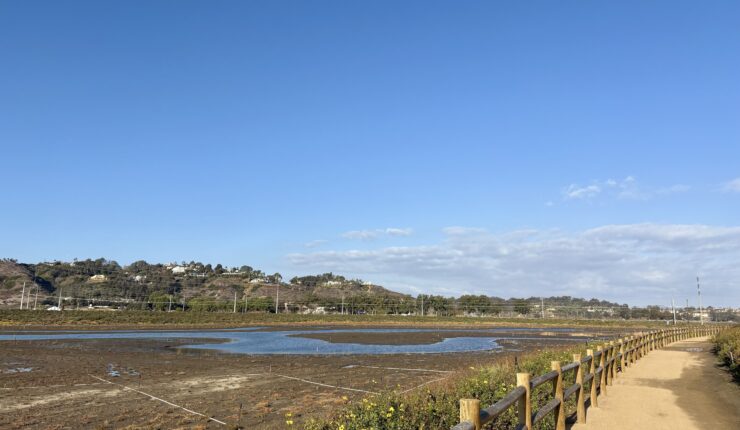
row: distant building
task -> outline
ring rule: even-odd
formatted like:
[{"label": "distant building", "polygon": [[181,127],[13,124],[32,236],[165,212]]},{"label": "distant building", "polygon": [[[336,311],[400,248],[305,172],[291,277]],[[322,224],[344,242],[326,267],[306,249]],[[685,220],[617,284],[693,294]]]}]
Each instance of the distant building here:
[{"label": "distant building", "polygon": [[103,282],[107,280],[107,278],[105,275],[101,274],[97,274],[90,277],[90,282]]},{"label": "distant building", "polygon": [[257,278],[250,280],[249,283],[252,284],[265,283],[267,282],[266,279],[262,278]]},{"label": "distant building", "polygon": [[327,314],[326,308],[322,306],[318,306],[314,308],[305,306],[301,306],[301,313],[304,314],[314,314],[323,315]]},{"label": "distant building", "polygon": [[183,266],[175,266],[171,268],[170,269],[173,274],[185,274],[187,270],[187,268]]},{"label": "distant building", "polygon": [[342,285],[342,282],[340,281],[335,281],[331,280],[333,281],[328,281],[324,284],[327,286],[337,286]]}]

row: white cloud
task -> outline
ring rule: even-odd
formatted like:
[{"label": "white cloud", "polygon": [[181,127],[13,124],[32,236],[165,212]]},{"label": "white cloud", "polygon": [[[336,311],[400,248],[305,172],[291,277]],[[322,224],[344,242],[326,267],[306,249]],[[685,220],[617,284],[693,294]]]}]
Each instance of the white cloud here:
[{"label": "white cloud", "polygon": [[601,193],[601,187],[597,185],[591,185],[582,187],[576,184],[570,184],[563,192],[565,199],[585,199],[592,198],[596,196]]},{"label": "white cloud", "polygon": [[556,230],[526,230],[495,234],[476,228],[452,227],[445,229],[445,239],[433,245],[290,254],[288,258],[293,265],[304,270],[332,271],[371,278],[388,287],[410,292],[424,291],[438,294],[453,295],[476,293],[508,297],[513,296],[569,295],[589,298],[595,297],[636,304],[669,304],[672,297],[681,302],[695,297],[694,277],[699,273],[705,286],[703,293],[707,304],[740,306],[740,227],[725,227],[702,225],[649,224],[609,225],[573,233]]},{"label": "white cloud", "polygon": [[343,237],[347,239],[360,240],[369,240],[374,239],[378,236],[379,232],[376,230],[352,230],[354,231],[349,231],[342,234],[342,238]]},{"label": "white cloud", "polygon": [[723,185],[722,189],[726,192],[736,192],[740,193],[740,178],[736,178],[736,179],[729,181],[724,184]]},{"label": "white cloud", "polygon": [[409,236],[413,234],[413,230],[410,228],[386,228],[384,232],[390,236]]},{"label": "white cloud", "polygon": [[405,237],[413,234],[413,230],[410,228],[399,228],[390,227],[383,229],[355,230],[346,232],[341,235],[344,239],[359,240],[372,240],[384,235],[396,237]]},{"label": "white cloud", "polygon": [[677,184],[666,187],[654,188],[641,186],[635,177],[628,176],[621,180],[610,179],[593,181],[592,184],[584,186],[576,183],[571,184],[563,189],[561,193],[564,200],[591,200],[598,197],[637,200],[648,200],[658,195],[665,195],[676,194],[688,191],[690,187],[681,184]]}]

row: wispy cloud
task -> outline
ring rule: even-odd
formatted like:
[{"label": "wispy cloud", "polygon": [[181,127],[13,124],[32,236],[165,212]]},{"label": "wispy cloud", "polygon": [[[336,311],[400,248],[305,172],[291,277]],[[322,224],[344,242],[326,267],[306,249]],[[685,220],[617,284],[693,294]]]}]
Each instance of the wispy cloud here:
[{"label": "wispy cloud", "polygon": [[409,228],[396,228],[390,227],[383,229],[355,230],[346,232],[341,235],[344,239],[358,240],[372,240],[384,235],[396,237],[403,237],[413,235],[413,229]]},{"label": "wispy cloud", "polygon": [[659,195],[667,195],[680,193],[688,191],[691,187],[681,184],[677,184],[665,187],[653,188],[640,185],[634,176],[628,176],[620,180],[611,179],[601,180],[596,180],[588,185],[584,185],[573,183],[562,189],[561,193],[564,200],[592,200],[598,197],[621,199],[640,200],[648,200]]},{"label": "wispy cloud", "polygon": [[304,247],[309,248],[315,248],[325,244],[329,241],[325,240],[314,240],[304,244]]},{"label": "wispy cloud", "polygon": [[391,236],[409,236],[413,234],[413,230],[410,228],[385,228],[385,233]]},{"label": "wispy cloud", "polygon": [[574,199],[585,199],[592,198],[600,194],[602,190],[600,186],[595,184],[586,186],[580,186],[576,184],[570,184],[563,192],[564,198],[569,200]]},{"label": "wispy cloud", "polygon": [[475,227],[451,226],[442,229],[443,233],[452,236],[456,235],[475,234],[486,233],[487,231],[486,229]]},{"label": "wispy cloud", "polygon": [[352,231],[347,231],[341,235],[343,238],[357,240],[369,240],[377,238],[379,234],[379,230],[354,230]]},{"label": "wispy cloud", "polygon": [[736,178],[723,184],[722,189],[726,192],[731,192],[740,193],[740,178]]},{"label": "wispy cloud", "polygon": [[495,234],[479,228],[450,227],[444,230],[445,238],[437,243],[424,246],[391,247],[291,254],[287,257],[293,265],[302,269],[336,271],[373,279],[390,287],[410,292],[419,291],[450,295],[469,293],[510,296],[570,295],[584,297],[597,297],[636,304],[669,304],[672,297],[683,300],[694,296],[694,277],[700,273],[707,288],[703,292],[709,304],[740,306],[740,227],[646,223],[642,224],[610,225],[572,233],[555,230],[526,230]]},{"label": "wispy cloud", "polygon": [[668,187],[658,188],[655,192],[655,194],[664,195],[668,195],[682,193],[689,191],[691,188],[690,186],[681,184],[677,184]]}]

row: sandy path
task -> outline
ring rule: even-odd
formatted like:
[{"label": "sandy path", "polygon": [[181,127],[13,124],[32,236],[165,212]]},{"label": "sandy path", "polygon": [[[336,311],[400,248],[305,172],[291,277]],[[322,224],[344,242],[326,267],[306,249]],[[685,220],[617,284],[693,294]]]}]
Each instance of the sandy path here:
[{"label": "sandy path", "polygon": [[588,408],[586,425],[573,425],[572,430],[662,429],[671,430],[706,429],[740,429],[740,387],[730,381],[729,375],[715,365],[716,359],[711,352],[711,345],[705,337],[675,343],[661,350],[654,350],[615,380],[613,386],[608,387],[607,395],[599,397],[599,408]]}]

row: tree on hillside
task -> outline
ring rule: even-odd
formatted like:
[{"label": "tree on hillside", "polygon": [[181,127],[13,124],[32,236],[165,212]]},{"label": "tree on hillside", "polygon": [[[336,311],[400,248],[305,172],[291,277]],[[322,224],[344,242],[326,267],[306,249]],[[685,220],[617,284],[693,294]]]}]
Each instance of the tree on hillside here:
[{"label": "tree on hillside", "polygon": [[491,309],[491,304],[490,300],[487,296],[483,295],[462,295],[458,300],[458,304],[463,308],[465,312],[483,314],[488,313]]},{"label": "tree on hillside", "polygon": [[514,300],[514,311],[520,314],[525,316],[529,314],[531,310],[531,306],[530,305],[526,300],[520,299],[512,299],[513,302]]}]

